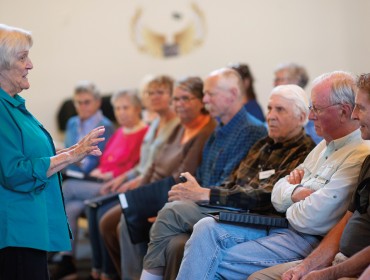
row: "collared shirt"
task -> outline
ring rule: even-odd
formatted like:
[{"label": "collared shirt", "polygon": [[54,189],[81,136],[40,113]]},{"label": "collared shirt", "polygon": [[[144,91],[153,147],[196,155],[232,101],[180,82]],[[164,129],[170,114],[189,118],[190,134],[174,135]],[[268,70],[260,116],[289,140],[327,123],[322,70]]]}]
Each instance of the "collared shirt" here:
[{"label": "collared shirt", "polygon": [[[98,146],[103,153],[106,144],[110,138],[113,134],[115,130],[114,124],[107,118],[103,116],[102,112],[99,110],[92,116],[88,119],[82,122],[78,116],[71,117],[67,122],[65,140],[65,147],[69,147],[74,145],[86,135],[93,129],[99,126],[105,126],[105,131],[103,137],[105,137],[105,140],[99,143]],[[69,166],[68,165],[67,169],[75,170],[81,172],[88,173],[98,166],[99,162],[99,157],[90,155],[86,157],[80,162]]]},{"label": "collared shirt", "polygon": [[0,137],[1,141],[0,152],[0,249],[8,246],[33,248],[48,251],[59,251],[70,250],[69,229],[62,199],[61,178],[58,173],[47,178],[47,172],[50,165],[50,157],[56,155],[53,142],[48,132],[44,128],[28,111],[25,106],[25,100],[18,95],[12,97],[0,88]]},{"label": "collared shirt", "polygon": [[280,179],[274,187],[272,193],[272,202],[276,210],[280,212],[285,212],[288,220],[290,224],[294,229],[303,233],[317,235],[325,235],[340,219],[347,209],[349,204],[351,195],[356,185],[361,165],[366,156],[370,153],[370,142],[362,139],[360,130],[358,129],[344,137],[332,141],[328,144],[324,141],[320,142],[312,151],[298,168],[304,170],[304,176],[302,180],[301,185],[314,191],[311,195],[300,201],[293,203],[291,196],[297,184],[289,184],[286,178]]},{"label": "collared shirt", "polygon": [[[302,129],[301,133],[295,137],[283,143],[276,143],[269,137],[260,140],[253,146],[245,158],[238,167],[223,185],[223,186],[211,189],[210,204],[228,206],[252,210],[265,211],[270,211],[274,212],[271,202],[271,192],[274,185],[279,179],[288,174],[301,163],[302,163],[311,150],[315,147],[315,143]],[[266,175],[268,173],[272,174],[270,176]]]},{"label": "collared shirt", "polygon": [[226,179],[245,156],[249,150],[256,142],[267,134],[267,131],[263,123],[258,120],[248,113],[243,106],[240,111],[225,125],[219,124],[207,142],[203,150],[202,163],[197,172],[197,178],[199,183],[204,187],[219,186]]}]

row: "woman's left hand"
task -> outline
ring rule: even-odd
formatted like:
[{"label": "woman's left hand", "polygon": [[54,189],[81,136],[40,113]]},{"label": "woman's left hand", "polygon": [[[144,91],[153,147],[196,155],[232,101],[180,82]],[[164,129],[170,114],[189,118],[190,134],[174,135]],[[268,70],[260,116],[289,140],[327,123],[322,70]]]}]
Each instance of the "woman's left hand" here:
[{"label": "woman's left hand", "polygon": [[81,160],[88,155],[101,156],[102,152],[101,151],[97,145],[101,142],[105,140],[105,138],[100,136],[104,134],[105,130],[106,129],[102,126],[101,126],[94,129],[77,143],[74,147],[71,152],[74,158],[74,162],[80,161]]},{"label": "woman's left hand", "polygon": [[49,169],[47,171],[47,175],[48,177],[60,171],[68,165],[73,163],[78,162],[88,155],[100,156],[102,153],[97,145],[101,142],[105,140],[105,138],[100,136],[104,134],[105,130],[104,126],[101,126],[94,129],[76,144],[73,146],[63,150],[59,151],[56,156],[51,157]]}]

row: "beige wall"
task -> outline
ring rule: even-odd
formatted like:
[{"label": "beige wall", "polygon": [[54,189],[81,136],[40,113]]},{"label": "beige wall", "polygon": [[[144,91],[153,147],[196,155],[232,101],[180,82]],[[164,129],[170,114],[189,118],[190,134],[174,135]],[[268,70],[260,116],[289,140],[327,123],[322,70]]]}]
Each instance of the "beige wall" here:
[{"label": "beige wall", "polygon": [[[105,92],[125,87],[136,87],[144,75],[166,73],[178,78],[185,75],[194,74],[204,76],[210,71],[232,62],[240,61],[249,63],[256,79],[256,87],[260,103],[266,108],[268,95],[272,87],[273,71],[274,67],[281,62],[292,61],[298,62],[306,66],[311,78],[328,71],[337,70],[347,70],[357,74],[370,71],[370,36],[368,36],[370,23],[370,0],[362,0],[207,0],[195,1],[203,11],[206,19],[207,33],[202,46],[187,55],[164,59],[156,58],[137,50],[131,38],[130,23],[137,7],[141,5],[145,5],[145,1],[123,0],[66,0],[62,1],[48,0],[0,0],[0,22],[24,28],[33,31],[34,45],[30,54],[34,67],[29,76],[31,88],[22,94],[27,100],[28,107],[46,127],[58,141],[62,139],[56,128],[55,113],[62,100],[70,96],[77,80],[84,79],[95,81],[100,89]],[[158,1],[158,14],[166,4],[165,0]]]}]

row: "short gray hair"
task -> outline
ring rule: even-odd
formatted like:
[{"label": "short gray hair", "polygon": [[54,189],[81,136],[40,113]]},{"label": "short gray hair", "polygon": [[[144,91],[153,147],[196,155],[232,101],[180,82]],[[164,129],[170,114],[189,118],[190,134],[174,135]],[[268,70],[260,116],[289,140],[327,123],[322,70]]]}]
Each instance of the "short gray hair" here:
[{"label": "short gray hair", "polygon": [[353,110],[355,103],[355,95],[357,90],[356,83],[356,77],[351,73],[343,71],[332,71],[334,72],[325,73],[316,78],[313,82],[312,85],[313,88],[324,82],[328,81],[332,84],[330,85],[331,89],[331,93],[329,97],[330,104],[349,104]]},{"label": "short gray hair", "polygon": [[294,79],[294,83],[303,88],[306,86],[309,80],[309,77],[305,68],[302,66],[296,63],[283,63],[278,65],[274,72],[275,73],[282,71],[287,71],[289,75],[289,78],[292,82]]},{"label": "short gray hair", "polygon": [[276,95],[293,102],[295,106],[293,110],[296,115],[297,116],[301,116],[299,115],[304,114],[304,121],[302,124],[303,127],[308,121],[309,109],[309,100],[307,95],[303,88],[297,85],[280,85],[273,88],[273,89],[270,96]]},{"label": "short gray hair", "polygon": [[114,93],[111,98],[111,104],[114,108],[114,103],[119,99],[123,97],[124,97],[128,98],[131,104],[135,107],[141,110],[142,109],[142,105],[141,100],[138,95],[137,91],[135,90],[122,89]]},{"label": "short gray hair", "polygon": [[0,70],[5,69],[10,69],[15,59],[17,53],[21,51],[28,50],[32,47],[33,42],[31,32],[24,30],[20,28],[9,26],[4,24],[0,24]]},{"label": "short gray hair", "polygon": [[82,80],[78,82],[75,87],[74,94],[75,96],[81,93],[89,92],[87,93],[89,93],[97,100],[101,99],[100,92],[96,85],[92,82],[86,80]]}]

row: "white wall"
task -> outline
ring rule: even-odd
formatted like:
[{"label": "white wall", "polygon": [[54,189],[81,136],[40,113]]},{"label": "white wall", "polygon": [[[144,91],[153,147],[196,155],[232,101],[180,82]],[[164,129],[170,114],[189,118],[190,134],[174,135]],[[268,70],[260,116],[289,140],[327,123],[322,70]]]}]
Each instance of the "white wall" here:
[{"label": "white wall", "polygon": [[[56,111],[62,100],[71,96],[76,80],[85,79],[94,80],[103,93],[125,87],[136,87],[145,74],[169,74],[177,78],[190,74],[194,74],[204,76],[212,70],[224,66],[230,62],[248,62],[256,79],[256,88],[260,102],[265,108],[272,83],[274,67],[281,62],[294,61],[306,66],[311,78],[328,71],[337,70],[347,70],[357,74],[370,71],[370,38],[369,34],[370,20],[370,1],[364,0],[204,0],[196,2],[204,13],[207,25],[207,34],[201,47],[186,55],[164,59],[152,57],[137,50],[131,38],[130,24],[136,8],[140,4],[139,0],[66,0],[62,1],[48,0],[0,0],[0,22],[24,28],[33,32],[34,43],[30,56],[35,66],[28,76],[32,87],[22,94],[27,100],[27,106],[46,127],[58,141],[62,137],[57,130],[55,117]],[[162,6],[158,5],[158,14]]]}]

